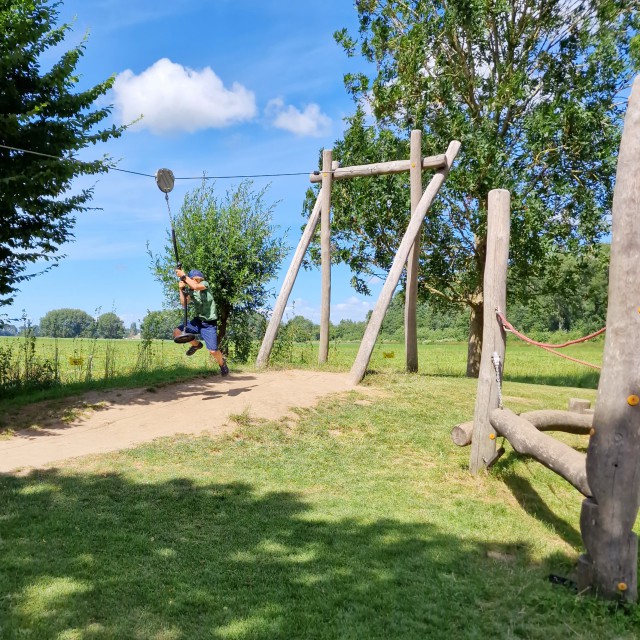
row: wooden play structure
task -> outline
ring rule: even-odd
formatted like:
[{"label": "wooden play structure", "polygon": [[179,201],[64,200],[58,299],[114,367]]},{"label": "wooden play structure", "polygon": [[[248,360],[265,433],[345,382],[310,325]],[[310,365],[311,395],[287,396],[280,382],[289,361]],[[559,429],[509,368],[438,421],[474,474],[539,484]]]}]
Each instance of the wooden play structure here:
[{"label": "wooden play structure", "polygon": [[[261,368],[267,365],[284,312],[290,294],[304,257],[319,221],[321,225],[321,264],[322,282],[319,363],[327,362],[329,342],[331,274],[330,229],[331,187],[333,181],[361,177],[410,172],[411,218],[367,327],[351,372],[351,379],[356,385],[363,378],[386,312],[405,266],[407,271],[405,315],[406,367],[408,371],[418,371],[416,318],[417,298],[417,277],[420,248],[416,242],[425,216],[446,178],[460,148],[459,141],[451,141],[445,154],[427,157],[421,155],[422,131],[414,130],[411,135],[410,159],[341,168],[332,158],[332,150],[324,150],[322,172],[309,176],[312,183],[322,182],[315,204],[286,275],[256,360],[256,367]],[[422,186],[422,173],[424,169],[437,169],[424,193]]]},{"label": "wooden play structure", "polygon": [[[633,529],[640,503],[640,350],[635,347],[640,334],[640,78],[636,78],[628,104],[619,154],[613,204],[609,291],[604,354],[594,414],[559,411],[535,411],[518,415],[502,406],[501,385],[505,354],[506,300],[506,281],[509,239],[509,192],[502,190],[491,191],[489,198],[487,264],[484,277],[485,295],[485,320],[481,367],[473,423],[460,424],[452,433],[452,439],[459,445],[472,444],[470,469],[473,474],[491,466],[503,451],[496,449],[496,436],[503,436],[516,451],[532,457],[567,480],[584,495],[580,523],[586,554],[580,557],[578,567],[578,591],[593,593],[603,598],[637,602],[638,541]],[[543,432],[554,430],[585,434],[590,438],[586,456]]]}]

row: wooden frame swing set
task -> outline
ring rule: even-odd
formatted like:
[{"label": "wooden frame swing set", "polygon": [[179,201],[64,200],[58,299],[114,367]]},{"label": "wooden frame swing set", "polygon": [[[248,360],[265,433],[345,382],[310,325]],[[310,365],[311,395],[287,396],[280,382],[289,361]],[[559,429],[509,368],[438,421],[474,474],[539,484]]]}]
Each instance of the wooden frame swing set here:
[{"label": "wooden frame swing set", "polygon": [[[460,148],[460,142],[452,141],[443,155],[421,157],[422,131],[414,130],[411,134],[410,159],[341,168],[332,158],[332,150],[324,150],[322,173],[309,176],[311,183],[321,183],[321,188],[311,214],[298,245],[280,291],[256,360],[256,368],[262,368],[267,365],[286,306],[304,257],[319,222],[321,226],[321,275],[322,279],[319,364],[328,360],[331,289],[330,217],[331,191],[333,181],[357,177],[393,174],[410,171],[411,218],[367,326],[350,374],[351,382],[356,385],[362,380],[368,365],[386,312],[405,266],[407,270],[405,313],[406,366],[408,371],[417,371],[418,367],[416,315],[418,262],[420,250],[418,239],[423,220],[448,174]],[[424,169],[436,169],[435,173],[424,192],[422,182],[422,173]]]}]

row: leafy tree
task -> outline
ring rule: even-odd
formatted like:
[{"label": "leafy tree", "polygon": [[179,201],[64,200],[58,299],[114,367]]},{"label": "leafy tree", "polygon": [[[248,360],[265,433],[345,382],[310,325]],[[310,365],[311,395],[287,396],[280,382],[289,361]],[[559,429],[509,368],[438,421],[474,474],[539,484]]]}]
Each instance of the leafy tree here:
[{"label": "leafy tree", "polygon": [[96,322],[95,333],[96,331],[96,337],[110,339],[122,339],[126,334],[126,332],[123,321],[113,312],[108,312],[99,316]]},{"label": "leafy tree", "polygon": [[[483,286],[486,245],[486,215],[488,192],[497,187],[512,191],[512,222],[509,287],[521,299],[527,297],[531,278],[553,286],[544,273],[553,272],[567,250],[581,256],[607,232],[625,92],[639,64],[638,3],[619,0],[507,0],[470,2],[463,0],[363,0],[356,3],[360,29],[355,36],[342,29],[335,37],[349,55],[361,55],[373,66],[374,72],[346,75],[345,86],[359,104],[343,138],[334,145],[334,156],[343,166],[408,157],[408,131],[414,127],[424,130],[423,155],[441,154],[453,138],[463,142],[458,160],[424,226],[420,267],[420,296],[434,304],[464,306],[470,310],[467,375],[477,375],[481,350]],[[366,276],[388,270],[409,217],[408,176],[335,182],[333,228],[337,259],[351,265],[357,290],[366,291]],[[369,103],[376,125],[368,127],[363,103]]]},{"label": "leafy tree", "polygon": [[556,331],[574,331],[585,334],[598,330],[606,324],[608,288],[608,270],[610,245],[605,244],[598,253],[581,258],[569,253],[561,254],[558,267],[553,273],[547,274],[542,282],[536,280],[532,284],[532,294],[527,302],[514,301],[513,305],[508,305],[508,312],[514,326],[525,331],[551,332]]},{"label": "leafy tree", "polygon": [[2,324],[0,327],[0,336],[14,336],[18,335],[18,329],[15,325],[9,324]]},{"label": "leafy tree", "polygon": [[[347,319],[342,319],[330,332],[331,335],[340,340],[349,341],[360,341],[363,337],[366,326],[366,321],[355,321]],[[319,326],[318,328],[318,334],[319,332]]]},{"label": "leafy tree", "polygon": [[296,341],[306,341],[319,339],[319,325],[314,324],[312,321],[300,315],[296,315],[285,323],[285,327],[289,329],[291,336],[294,336]]},{"label": "leafy tree", "polygon": [[103,173],[111,164],[107,158],[90,162],[76,160],[76,153],[88,146],[121,135],[123,128],[97,128],[110,112],[110,107],[93,108],[94,103],[112,87],[113,78],[83,91],[73,92],[78,81],[76,67],[85,50],[86,40],[60,56],[59,60],[41,69],[42,57],[60,48],[71,27],[68,23],[57,27],[59,2],[47,0],[6,0],[0,7],[0,26],[3,36],[0,42],[0,144],[48,155],[55,158],[25,153],[12,149],[0,148],[0,214],[4,223],[0,226],[0,305],[10,304],[19,284],[35,275],[26,273],[28,265],[42,259],[55,263],[62,257],[57,253],[61,245],[73,237],[74,213],[85,210],[92,195],[91,187],[69,196],[70,183],[76,176]]},{"label": "leafy tree", "polygon": [[155,311],[148,311],[147,315],[143,318],[141,325],[141,337],[146,340],[151,339],[157,339],[168,340],[173,338],[173,329],[180,323],[182,315],[178,310],[174,309],[169,310]]},{"label": "leafy tree", "polygon": [[44,337],[72,338],[75,337],[93,337],[95,332],[95,322],[92,316],[79,309],[64,308],[50,311],[40,320],[40,335]]},{"label": "leafy tree", "polygon": [[[214,187],[203,180],[203,184],[186,196],[179,213],[173,221],[186,272],[195,267],[203,272],[215,299],[218,313],[218,333],[220,341],[224,339],[229,321],[250,327],[250,321],[244,322],[243,317],[265,307],[270,293],[266,284],[276,276],[281,262],[286,254],[284,239],[274,237],[275,228],[272,224],[273,204],[267,205],[264,200],[267,189],[255,192],[250,181],[245,181],[228,191],[223,198],[216,197]],[[175,260],[169,234],[163,254],[155,256],[151,253],[153,271],[157,279],[163,284],[168,305],[178,304],[177,282],[174,271]],[[248,333],[241,331],[235,334],[234,340],[245,340]],[[245,346],[240,351],[247,352]]]}]

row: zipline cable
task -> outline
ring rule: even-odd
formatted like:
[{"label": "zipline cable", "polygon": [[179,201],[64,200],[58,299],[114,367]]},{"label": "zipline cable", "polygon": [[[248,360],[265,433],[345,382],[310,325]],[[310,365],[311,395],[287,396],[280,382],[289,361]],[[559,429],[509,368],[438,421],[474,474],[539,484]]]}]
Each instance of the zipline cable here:
[{"label": "zipline cable", "polygon": [[[260,174],[232,175],[209,176],[205,175],[190,177],[173,177],[174,180],[205,180],[228,179],[263,178],[270,177],[307,176],[311,173],[315,175],[319,175],[321,171],[316,170],[309,172],[291,172]],[[84,161],[67,158],[62,158],[49,154],[29,150],[8,145],[0,144],[0,148],[24,153],[56,160],[62,162],[68,162],[72,161],[84,164],[91,164]],[[151,178],[156,178],[156,175],[114,167],[109,167],[107,171],[114,171]]]}]

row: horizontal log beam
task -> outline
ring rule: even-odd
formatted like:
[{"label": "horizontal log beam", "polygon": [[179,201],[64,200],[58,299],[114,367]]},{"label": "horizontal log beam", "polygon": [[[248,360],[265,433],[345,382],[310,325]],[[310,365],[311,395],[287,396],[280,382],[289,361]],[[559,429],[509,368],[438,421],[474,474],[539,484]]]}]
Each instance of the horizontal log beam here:
[{"label": "horizontal log beam", "polygon": [[[540,431],[559,431],[579,435],[590,435],[593,419],[593,414],[578,414],[570,411],[554,410],[539,410],[521,413],[520,416],[532,424]],[[462,447],[470,445],[472,441],[473,421],[469,421],[455,426],[451,433],[451,438],[455,444]]]},{"label": "horizontal log beam", "polygon": [[[394,161],[338,168],[333,171],[333,180],[340,180],[357,177],[395,174],[409,171],[411,167],[410,159]],[[446,165],[446,157],[444,153],[439,155],[424,157],[422,160],[422,169],[443,169]],[[321,171],[310,174],[310,183],[318,183],[322,182],[322,173]]]},{"label": "horizontal log beam", "polygon": [[497,434],[504,436],[518,453],[531,456],[545,466],[565,479],[586,497],[591,497],[591,492],[587,481],[586,468],[586,456],[580,453],[571,447],[541,432],[527,420],[507,409],[496,409],[490,413],[490,422]]}]

